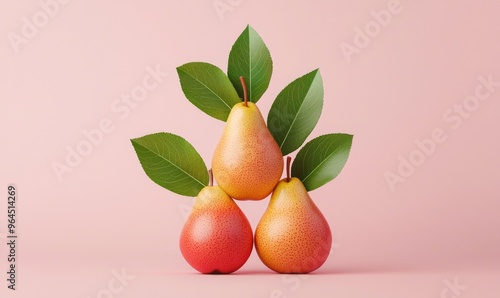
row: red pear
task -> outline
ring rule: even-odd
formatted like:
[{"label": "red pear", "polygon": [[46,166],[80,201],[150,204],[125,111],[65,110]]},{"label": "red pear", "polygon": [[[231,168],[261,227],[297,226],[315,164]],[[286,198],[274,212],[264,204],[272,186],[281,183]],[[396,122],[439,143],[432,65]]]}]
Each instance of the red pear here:
[{"label": "red pear", "polygon": [[202,273],[230,273],[239,269],[248,259],[251,253],[253,246],[253,236],[251,227],[249,221],[234,201],[218,186],[210,186],[203,187],[197,197],[193,209],[186,222],[181,233],[180,240],[180,247],[182,254],[188,263],[195,269]]}]

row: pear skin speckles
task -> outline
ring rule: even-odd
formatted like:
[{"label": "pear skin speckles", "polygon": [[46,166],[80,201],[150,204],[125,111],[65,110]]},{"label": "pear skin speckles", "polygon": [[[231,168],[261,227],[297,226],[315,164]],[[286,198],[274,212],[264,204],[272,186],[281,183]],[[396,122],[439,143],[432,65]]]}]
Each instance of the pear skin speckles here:
[{"label": "pear skin speckles", "polygon": [[292,178],[288,183],[286,179],[281,180],[277,186],[272,196],[268,207],[256,228],[255,237],[256,250],[260,258],[267,267],[279,273],[309,273],[319,268],[327,259],[330,251],[332,240],[331,232],[328,223],[320,211],[311,199],[301,181],[296,178]]},{"label": "pear skin speckles", "polygon": [[202,273],[230,273],[239,269],[248,259],[251,253],[253,246],[253,236],[251,227],[248,220],[241,210],[231,198],[218,186],[207,186],[201,191],[196,199],[193,209],[182,230],[180,238],[180,245],[181,253],[189,264],[195,269]]},{"label": "pear skin speckles", "polygon": [[250,102],[247,107],[242,103],[236,104],[231,111],[222,136],[214,152],[212,166],[214,177],[220,187],[232,198],[240,200],[259,200],[268,196],[280,180],[283,170],[283,158],[280,148],[270,133],[260,112],[256,105]]}]

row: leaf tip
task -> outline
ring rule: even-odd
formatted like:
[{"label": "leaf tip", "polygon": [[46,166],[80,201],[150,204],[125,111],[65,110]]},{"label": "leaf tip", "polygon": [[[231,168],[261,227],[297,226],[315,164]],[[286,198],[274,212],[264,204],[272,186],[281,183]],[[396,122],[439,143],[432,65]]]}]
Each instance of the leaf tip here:
[{"label": "leaf tip", "polygon": [[316,76],[320,76],[321,78],[321,75],[320,68],[318,68],[314,69],[314,70],[310,72],[310,74],[314,74]]},{"label": "leaf tip", "polygon": [[135,147],[138,143],[138,139],[140,138],[132,138],[134,139],[130,139],[131,144]]},{"label": "leaf tip", "polygon": [[177,66],[176,69],[176,71],[179,76],[180,79],[180,77],[182,72],[184,72],[183,70],[183,66],[185,65],[180,65],[182,66]]},{"label": "leaf tip", "polygon": [[351,143],[352,143],[354,136],[355,135],[349,134],[345,134],[345,135]]}]

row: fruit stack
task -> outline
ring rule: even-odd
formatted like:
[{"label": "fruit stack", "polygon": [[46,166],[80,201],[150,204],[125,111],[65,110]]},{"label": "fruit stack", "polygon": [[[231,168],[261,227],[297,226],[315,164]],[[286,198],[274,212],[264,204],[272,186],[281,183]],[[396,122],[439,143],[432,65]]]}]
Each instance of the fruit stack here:
[{"label": "fruit stack", "polygon": [[[202,273],[231,273],[243,266],[250,256],[254,244],[259,257],[266,266],[279,273],[309,273],[319,268],[327,259],[332,243],[331,231],[327,221],[307,193],[333,180],[340,172],[348,159],[353,135],[335,133],[320,136],[310,141],[299,150],[292,165],[290,156],[286,158],[286,177],[280,181],[284,166],[283,156],[290,154],[301,147],[318,122],[323,106],[323,85],[319,68],[289,83],[278,95],[268,113],[267,124],[256,104],[268,88],[273,68],[271,56],[259,34],[248,25],[234,44],[229,55],[227,75],[218,67],[208,63],[198,62],[187,63],[177,68],[181,86],[186,98],[202,111],[215,118],[226,122],[226,126],[213,155],[211,170],[208,170],[202,158],[195,148],[182,137],[169,133],[155,133],[131,140],[144,171],[155,183],[175,193],[186,196],[197,196],[194,205],[181,233],[180,248],[183,256],[192,267]],[[234,200],[262,200],[272,193],[269,204],[253,235],[249,221]]]}]

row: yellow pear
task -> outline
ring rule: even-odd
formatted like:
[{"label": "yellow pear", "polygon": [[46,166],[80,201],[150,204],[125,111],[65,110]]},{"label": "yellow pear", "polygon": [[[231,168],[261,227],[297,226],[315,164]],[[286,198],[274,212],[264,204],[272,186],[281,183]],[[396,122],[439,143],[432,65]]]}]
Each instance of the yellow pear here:
[{"label": "yellow pear", "polygon": [[259,257],[266,266],[279,273],[308,273],[317,269],[325,262],[330,252],[332,240],[331,231],[327,221],[310,197],[302,182],[297,178],[290,178],[289,169],[289,158],[286,172],[288,177],[280,181],[273,192],[268,207],[255,230],[255,246]]},{"label": "yellow pear", "polygon": [[230,196],[238,200],[259,200],[269,196],[281,177],[283,169],[283,158],[280,148],[269,131],[260,111],[254,103],[248,102],[246,88],[243,78],[241,78],[244,94],[244,101],[235,105],[229,114],[223,134],[214,152],[212,166],[214,177],[220,187]]}]

